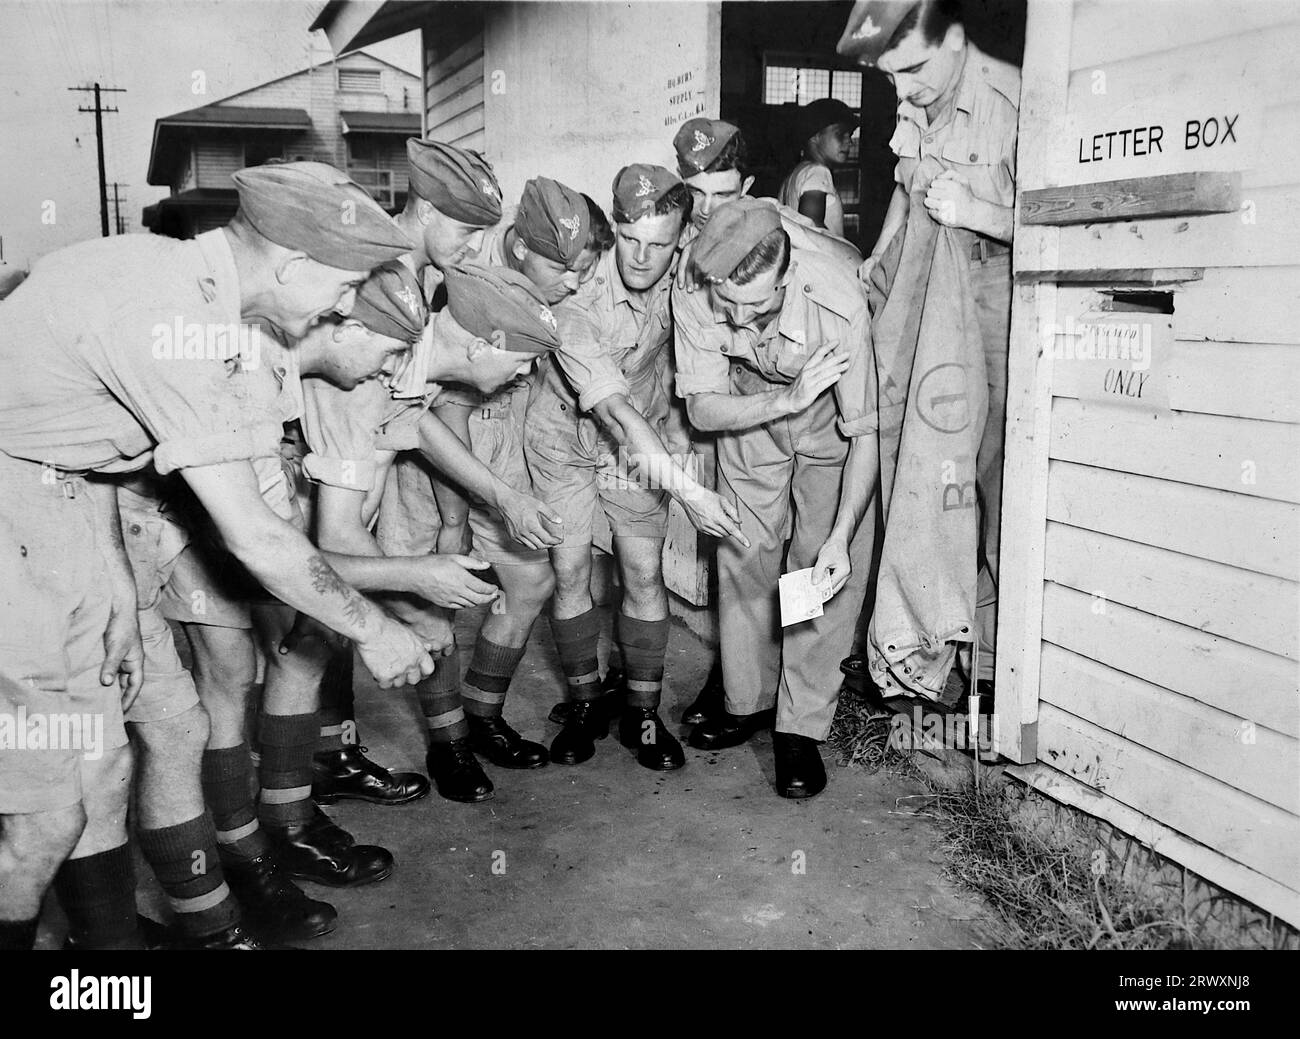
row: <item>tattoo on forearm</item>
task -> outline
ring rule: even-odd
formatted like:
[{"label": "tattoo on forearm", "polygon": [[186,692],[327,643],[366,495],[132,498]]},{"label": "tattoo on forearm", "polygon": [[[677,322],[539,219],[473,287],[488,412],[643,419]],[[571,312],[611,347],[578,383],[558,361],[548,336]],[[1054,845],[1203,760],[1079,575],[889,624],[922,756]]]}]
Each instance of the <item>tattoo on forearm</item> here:
[{"label": "tattoo on forearm", "polygon": [[332,593],[340,595],[344,600],[343,608],[345,617],[358,628],[366,628],[365,601],[356,591],[346,584],[318,553],[308,559],[308,571],[314,591],[322,595]]}]

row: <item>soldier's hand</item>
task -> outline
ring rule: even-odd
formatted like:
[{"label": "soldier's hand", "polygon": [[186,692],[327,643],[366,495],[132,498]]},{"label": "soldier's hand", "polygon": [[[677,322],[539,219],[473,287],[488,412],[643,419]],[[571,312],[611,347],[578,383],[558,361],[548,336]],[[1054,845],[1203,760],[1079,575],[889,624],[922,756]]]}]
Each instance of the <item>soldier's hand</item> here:
[{"label": "soldier's hand", "polygon": [[847,354],[838,352],[836,342],[827,342],[818,347],[810,356],[801,370],[785,391],[791,414],[797,414],[805,410],[826,390],[838,382],[849,366],[850,358]]},{"label": "soldier's hand", "polygon": [[455,650],[454,626],[448,614],[439,609],[420,609],[418,615],[409,618],[405,621],[431,654],[438,658],[449,656]]},{"label": "soldier's hand", "polygon": [[858,268],[858,277],[864,289],[869,289],[871,275],[879,261],[879,257],[873,254],[867,257]]},{"label": "soldier's hand", "polygon": [[694,242],[683,247],[677,259],[677,268],[676,283],[678,288],[688,292],[693,292],[703,284],[699,279],[698,273],[691,262],[691,255]]},{"label": "soldier's hand", "polygon": [[975,198],[965,177],[953,171],[945,171],[937,176],[931,183],[924,201],[928,213],[936,222],[949,227],[970,227],[971,211]]},{"label": "soldier's hand", "polygon": [[119,682],[121,690],[121,704],[124,712],[130,708],[141,691],[144,675],[144,656],[137,615],[134,608],[126,609],[114,609],[110,616],[109,623],[104,635],[105,655],[99,677],[101,684],[107,687]]},{"label": "soldier's hand", "polygon": [[471,556],[457,554],[441,555],[432,554],[414,559],[415,575],[415,594],[438,606],[453,609],[482,605],[492,602],[500,592],[498,588],[475,577],[470,571],[488,569],[489,563]]},{"label": "soldier's hand", "polygon": [[510,495],[498,506],[511,536],[514,540],[532,549],[548,548],[560,544],[563,532],[563,520],[539,500],[520,491]]},{"label": "soldier's hand", "polygon": [[381,688],[390,688],[415,683],[434,672],[434,661],[422,642],[410,629],[383,613],[376,611],[378,626],[372,636],[356,644],[362,660]]},{"label": "soldier's hand", "polygon": [[851,574],[851,566],[847,543],[833,537],[824,543],[815,561],[811,578],[813,585],[825,584],[831,597],[837,594],[847,582]]},{"label": "soldier's hand", "polygon": [[750,547],[750,543],[741,530],[739,514],[733,505],[714,492],[699,486],[696,490],[684,495],[679,499],[689,520],[699,531],[717,537],[732,537],[746,547]]}]

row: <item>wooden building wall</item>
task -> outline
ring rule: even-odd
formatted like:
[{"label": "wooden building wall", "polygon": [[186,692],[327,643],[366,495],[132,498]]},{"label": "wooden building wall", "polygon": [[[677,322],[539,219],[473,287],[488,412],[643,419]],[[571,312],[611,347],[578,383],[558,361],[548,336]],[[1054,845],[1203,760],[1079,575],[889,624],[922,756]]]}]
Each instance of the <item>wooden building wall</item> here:
[{"label": "wooden building wall", "polygon": [[[1270,0],[1078,1],[1072,4],[1030,3],[1020,130],[1019,196],[1003,530],[1026,533],[1003,541],[998,669],[999,741],[1029,782],[1139,835],[1163,853],[1294,924],[1300,923],[1300,249],[1300,7]],[[1143,176],[1143,171],[1235,174],[1229,211],[1048,224],[1026,222],[1026,192]],[[1159,397],[1146,409],[1097,399],[1090,369],[1063,355],[1063,328],[1085,315],[1125,309],[1125,299],[1172,309],[1172,314],[1135,313],[1134,320],[1172,325],[1169,343],[1158,340],[1148,376]],[[1094,159],[1092,128],[1130,128],[1164,123],[1169,155]],[[1209,148],[1188,132],[1187,121],[1235,117],[1234,137]],[[1097,215],[1135,203],[1119,190],[1090,199]]]}]

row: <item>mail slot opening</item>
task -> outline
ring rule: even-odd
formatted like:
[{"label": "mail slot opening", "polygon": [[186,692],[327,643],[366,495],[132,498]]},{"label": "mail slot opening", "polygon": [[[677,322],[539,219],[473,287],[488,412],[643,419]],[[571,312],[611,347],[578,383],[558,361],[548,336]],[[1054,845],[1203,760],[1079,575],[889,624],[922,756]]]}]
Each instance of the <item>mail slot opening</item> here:
[{"label": "mail slot opening", "polygon": [[1102,293],[1110,299],[1104,309],[1117,312],[1132,312],[1170,315],[1174,314],[1173,293],[1169,291],[1122,291],[1116,290]]}]

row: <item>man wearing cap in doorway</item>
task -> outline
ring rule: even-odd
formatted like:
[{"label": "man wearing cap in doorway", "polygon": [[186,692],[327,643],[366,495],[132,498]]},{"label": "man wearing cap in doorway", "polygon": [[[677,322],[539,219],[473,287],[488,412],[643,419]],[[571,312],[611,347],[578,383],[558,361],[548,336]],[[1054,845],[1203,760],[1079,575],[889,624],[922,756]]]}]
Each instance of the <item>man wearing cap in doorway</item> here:
[{"label": "man wearing cap in doorway", "polygon": [[[752,546],[726,540],[717,546],[720,640],[726,692],[724,709],[695,726],[690,745],[709,750],[736,746],[775,721],[774,745],[777,792],[792,799],[815,796],[827,781],[816,743],[827,737],[836,705],[839,684],[826,682],[825,668],[851,645],[854,623],[865,593],[865,567],[850,562],[869,559],[873,525],[867,517],[877,472],[875,378],[866,301],[853,266],[792,245],[776,207],[765,201],[742,198],[717,208],[695,243],[690,260],[708,288],[673,291],[678,393],[685,397],[692,426],[718,433],[718,483],[736,507]],[[812,580],[829,597],[822,616],[783,628],[775,603],[783,559],[789,572],[812,566]]]},{"label": "man wearing cap in doorway", "polygon": [[[401,261],[422,279],[426,298],[437,301],[444,271],[482,250],[486,228],[495,227],[502,217],[500,189],[490,164],[479,153],[438,142],[413,138],[407,141],[410,187],[407,204],[395,221],[417,245]],[[545,548],[559,540],[546,527],[547,510],[509,473],[473,462],[457,434],[441,420],[421,425],[430,454],[445,460],[459,460],[455,477],[482,500],[501,543],[545,560]],[[401,791],[386,780],[386,771],[364,758],[357,747],[345,746],[341,737],[347,731],[355,738],[350,654],[339,653],[327,674],[323,690],[323,744],[317,758],[315,790],[324,800],[351,795],[390,804],[401,799]],[[455,800],[478,801],[491,795],[491,786],[469,749],[461,700],[459,670],[454,657],[417,688],[422,712],[428,723],[431,743],[428,764],[440,793]],[[441,517],[430,487],[431,475],[409,452],[390,471],[378,521],[378,537],[388,553],[406,555],[437,551]],[[536,767],[536,750],[511,731],[490,737],[491,745],[507,744],[498,757],[519,767]],[[429,608],[418,608],[406,617],[431,637],[444,637],[449,621]],[[499,701],[486,709],[487,728],[501,727]],[[499,664],[485,660],[486,671],[494,676]]]},{"label": "man wearing cap in doorway", "polygon": [[[199,761],[209,728],[191,684],[178,682],[141,692],[143,664],[135,585],[123,547],[113,476],[153,465],[161,473],[180,471],[236,556],[271,593],[355,640],[364,660],[384,686],[417,679],[432,670],[432,660],[416,637],[345,584],[302,534],[264,505],[249,459],[278,455],[280,427],[253,406],[239,359],[185,347],[257,317],[296,337],[330,311],[346,312],[369,269],[410,249],[410,242],[364,191],[338,173],[289,164],[241,173],[239,211],[230,225],[185,242],[139,235],[85,243],[49,255],[0,308],[0,356],[8,372],[0,412],[0,463],[8,492],[0,513],[0,657],[6,708],[31,713],[84,713],[104,718],[104,740],[97,758],[69,748],[0,754],[0,948],[31,947],[43,893],[63,863],[74,925],[112,944],[134,943],[134,886],[124,823],[131,768],[124,721],[183,747],[193,767],[168,775],[154,767],[147,745],[140,756],[140,845],[171,900],[188,944],[220,948],[258,948],[258,941],[240,928],[199,786]],[[173,674],[184,674],[169,640],[160,637],[152,647]]]},{"label": "man wearing cap in doorway", "polygon": [[796,210],[816,225],[839,237],[844,237],[843,209],[833,178],[833,166],[842,166],[848,161],[852,137],[858,128],[858,119],[845,103],[835,98],[819,98],[800,108],[798,122],[798,136],[801,148],[801,159],[782,184],[779,197],[782,204]]},{"label": "man wearing cap in doorway", "polygon": [[667,493],[678,499],[697,528],[712,535],[742,537],[733,508],[694,480],[663,445],[664,425],[668,421],[672,270],[691,200],[682,182],[664,167],[638,164],[621,169],[613,183],[614,248],[601,256],[593,277],[557,310],[562,347],[533,386],[524,444],[535,490],[562,513],[565,541],[550,552],[558,581],[551,624],[572,704],[551,749],[552,760],[576,765],[594,755],[593,739],[605,734],[609,719],[595,702],[600,688],[596,668],[599,619],[590,594],[592,521],[598,503],[608,518],[623,585],[623,603],[616,627],[626,698],[619,729],[623,743],[638,750],[638,762],[651,770],[670,771],[685,764],[684,753],[659,716],[669,621],[661,553],[667,526]]},{"label": "man wearing cap in doorway", "polygon": [[[980,528],[974,610],[978,662],[974,676],[965,666],[969,692],[983,691],[986,706],[991,702],[996,622],[996,600],[1011,287],[1011,256],[1020,70],[983,52],[966,36],[960,0],[858,0],[836,50],[884,73],[891,79],[899,99],[897,128],[889,144],[897,155],[896,186],[878,239],[861,271],[865,283],[894,246],[885,283],[892,283],[884,307],[899,313],[925,298],[930,285],[895,275],[906,270],[910,221],[925,219],[959,234],[968,259],[968,280],[976,315],[953,359],[984,370],[988,404],[976,461]],[[900,660],[887,667],[907,687]],[[885,685],[885,670],[872,670],[878,685]],[[877,616],[886,627],[903,621],[884,617]],[[892,382],[881,375],[882,392],[887,393]],[[916,572],[902,560],[899,572]],[[882,340],[881,359],[890,351]],[[911,234],[914,245],[924,236]],[[973,364],[969,352],[981,355]]]}]

